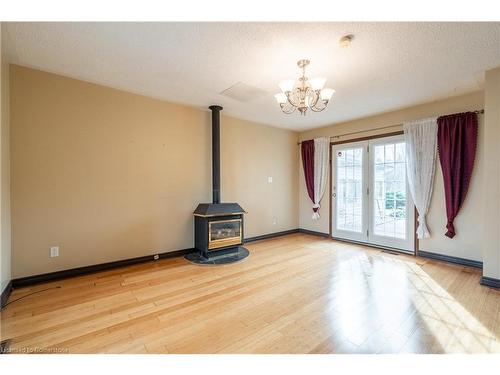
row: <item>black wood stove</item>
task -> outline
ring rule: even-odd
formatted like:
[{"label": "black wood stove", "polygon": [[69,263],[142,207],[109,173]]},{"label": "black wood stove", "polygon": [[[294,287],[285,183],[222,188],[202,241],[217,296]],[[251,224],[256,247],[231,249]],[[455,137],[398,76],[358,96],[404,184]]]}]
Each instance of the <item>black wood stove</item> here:
[{"label": "black wood stove", "polygon": [[244,242],[244,227],[243,223],[245,211],[238,203],[220,203],[220,112],[223,107],[214,105],[209,107],[212,112],[212,186],[213,198],[212,203],[200,203],[194,212],[195,226],[195,246],[197,253],[193,255],[187,256],[188,260],[198,263],[228,263],[242,259],[248,255],[248,251],[241,246]]}]

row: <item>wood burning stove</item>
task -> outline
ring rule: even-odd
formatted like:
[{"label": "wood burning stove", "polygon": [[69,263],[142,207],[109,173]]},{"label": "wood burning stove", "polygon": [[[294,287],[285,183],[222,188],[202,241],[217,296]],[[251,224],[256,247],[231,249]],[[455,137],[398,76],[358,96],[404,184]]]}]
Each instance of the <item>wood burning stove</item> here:
[{"label": "wood burning stove", "polygon": [[240,250],[243,248],[248,256],[248,251],[240,246],[244,244],[244,218],[245,210],[237,203],[220,203],[220,112],[223,108],[219,106],[209,106],[212,113],[212,171],[213,199],[212,203],[200,203],[194,212],[195,222],[195,247],[203,259],[209,259],[212,254],[222,252],[226,254],[236,253],[240,252],[239,256],[234,258],[242,259]]}]

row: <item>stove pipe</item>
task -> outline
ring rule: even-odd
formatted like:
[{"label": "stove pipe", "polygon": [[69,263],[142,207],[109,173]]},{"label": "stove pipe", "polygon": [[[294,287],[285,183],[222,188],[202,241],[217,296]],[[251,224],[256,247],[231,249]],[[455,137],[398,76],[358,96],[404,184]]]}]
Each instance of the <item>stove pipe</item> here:
[{"label": "stove pipe", "polygon": [[217,105],[213,105],[208,108],[212,111],[212,180],[213,204],[220,204],[220,112],[223,108]]}]

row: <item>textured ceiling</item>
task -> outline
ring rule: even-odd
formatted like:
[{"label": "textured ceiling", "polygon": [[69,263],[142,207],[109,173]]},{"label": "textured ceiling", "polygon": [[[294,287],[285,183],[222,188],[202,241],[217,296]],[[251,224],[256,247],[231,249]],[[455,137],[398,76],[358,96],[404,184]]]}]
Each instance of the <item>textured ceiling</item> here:
[{"label": "textured ceiling", "polygon": [[[483,83],[484,71],[500,65],[500,23],[11,23],[7,25],[6,52],[11,62],[153,97],[204,108],[211,104],[221,104],[226,113],[236,117],[296,130],[303,130],[370,115],[480,89]],[[273,97],[281,80],[299,76],[296,61],[302,58],[311,59],[309,76],[325,76],[328,86],[337,90],[332,102],[323,113],[309,113],[305,116],[282,114]],[[250,101],[239,101],[219,93],[239,82],[264,91],[264,95]],[[339,48],[338,39],[344,34],[355,34],[350,48]]]}]

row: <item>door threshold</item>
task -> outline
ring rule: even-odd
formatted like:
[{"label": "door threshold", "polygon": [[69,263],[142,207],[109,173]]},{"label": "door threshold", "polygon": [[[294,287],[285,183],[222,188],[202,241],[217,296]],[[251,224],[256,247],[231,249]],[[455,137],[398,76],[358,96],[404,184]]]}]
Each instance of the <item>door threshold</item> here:
[{"label": "door threshold", "polygon": [[360,245],[372,248],[380,249],[382,252],[386,252],[391,253],[395,255],[399,255],[402,254],[415,256],[415,252],[414,251],[395,248],[384,246],[358,241],[340,238],[334,237],[332,235],[331,239],[334,240],[353,244]]}]

